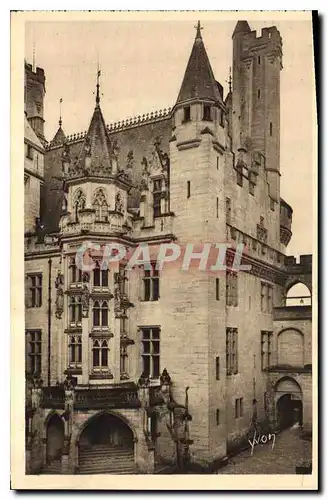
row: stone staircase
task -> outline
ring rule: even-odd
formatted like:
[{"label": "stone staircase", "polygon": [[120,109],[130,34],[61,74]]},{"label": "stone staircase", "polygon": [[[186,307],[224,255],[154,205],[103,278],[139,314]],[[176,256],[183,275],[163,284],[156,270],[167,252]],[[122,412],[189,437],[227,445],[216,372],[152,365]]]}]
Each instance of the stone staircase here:
[{"label": "stone staircase", "polygon": [[91,447],[80,448],[79,453],[79,467],[77,473],[80,474],[135,474],[136,472],[134,457],[134,452],[130,449],[116,448],[110,445],[95,445]]},{"label": "stone staircase", "polygon": [[41,474],[53,474],[51,475],[61,474],[61,458],[53,460],[50,464],[45,464],[42,469]]}]

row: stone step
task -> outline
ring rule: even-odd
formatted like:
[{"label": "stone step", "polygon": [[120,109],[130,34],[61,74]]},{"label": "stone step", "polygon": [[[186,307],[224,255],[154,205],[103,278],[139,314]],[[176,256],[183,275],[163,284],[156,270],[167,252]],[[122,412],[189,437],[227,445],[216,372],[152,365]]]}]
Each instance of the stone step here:
[{"label": "stone step", "polygon": [[118,459],[133,458],[134,454],[132,452],[124,454],[112,453],[96,451],[92,452],[80,454],[79,455],[80,458],[87,459],[91,457],[107,457],[113,459]]},{"label": "stone step", "polygon": [[96,468],[98,469],[92,468],[80,468],[78,472],[78,474],[135,474],[136,472],[135,467],[131,467],[129,468],[116,469],[110,468]]},{"label": "stone step", "polygon": [[97,456],[105,457],[106,456],[112,458],[128,458],[132,457],[132,459],[134,455],[133,451],[129,450],[124,451],[108,449],[95,449],[97,448],[90,450],[86,451],[80,450],[79,455],[79,457],[83,458],[87,458]]},{"label": "stone step", "polygon": [[45,464],[42,469],[41,473],[44,474],[61,474],[61,460],[54,460],[49,464]]}]

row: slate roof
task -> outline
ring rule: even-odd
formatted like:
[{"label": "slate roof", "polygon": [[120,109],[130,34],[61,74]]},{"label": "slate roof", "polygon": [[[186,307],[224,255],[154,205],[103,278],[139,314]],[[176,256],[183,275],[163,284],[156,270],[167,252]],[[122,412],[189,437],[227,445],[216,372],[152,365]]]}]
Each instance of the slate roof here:
[{"label": "slate roof", "polygon": [[196,98],[209,99],[222,102],[222,100],[204,44],[202,40],[200,23],[198,21],[196,36],[191,53],[184,76],[176,104]]}]

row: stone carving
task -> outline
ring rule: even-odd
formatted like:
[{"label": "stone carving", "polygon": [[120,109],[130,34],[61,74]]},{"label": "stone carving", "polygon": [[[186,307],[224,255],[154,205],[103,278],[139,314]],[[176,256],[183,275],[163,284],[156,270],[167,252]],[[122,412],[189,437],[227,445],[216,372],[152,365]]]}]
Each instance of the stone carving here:
[{"label": "stone carving", "polygon": [[133,152],[134,151],[130,150],[127,156],[127,165],[126,165],[128,169],[132,169],[134,164],[134,157]]},{"label": "stone carving", "polygon": [[260,224],[257,224],[257,239],[265,243],[267,242],[267,230],[264,226],[264,220],[262,216],[260,219]]},{"label": "stone carving", "polygon": [[89,156],[91,153],[91,147],[90,138],[88,137],[86,137],[84,147],[86,155]]},{"label": "stone carving", "polygon": [[58,273],[55,281],[56,295],[55,307],[56,305],[55,314],[55,315],[57,319],[61,319],[63,313],[64,305],[64,293],[63,289],[64,281],[64,277],[60,270]]},{"label": "stone carving", "polygon": [[89,314],[89,308],[90,296],[89,285],[90,277],[88,273],[84,272],[82,276],[83,287],[82,292],[81,300],[82,306],[82,314],[84,318],[87,318]]},{"label": "stone carving", "polygon": [[120,192],[119,191],[116,195],[115,200],[115,211],[118,212],[123,213],[123,205],[122,196]]}]

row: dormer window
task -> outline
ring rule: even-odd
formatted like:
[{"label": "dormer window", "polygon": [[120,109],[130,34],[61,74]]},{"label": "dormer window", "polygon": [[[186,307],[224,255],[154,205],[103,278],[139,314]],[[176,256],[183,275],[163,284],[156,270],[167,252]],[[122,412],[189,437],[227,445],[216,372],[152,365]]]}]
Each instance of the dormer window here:
[{"label": "dormer window", "polygon": [[184,120],[182,121],[186,122],[191,120],[191,117],[190,106],[186,106],[188,107],[184,107]]},{"label": "dormer window", "polygon": [[204,105],[203,108],[203,120],[208,121],[212,121],[211,112],[211,106],[209,105]]}]

